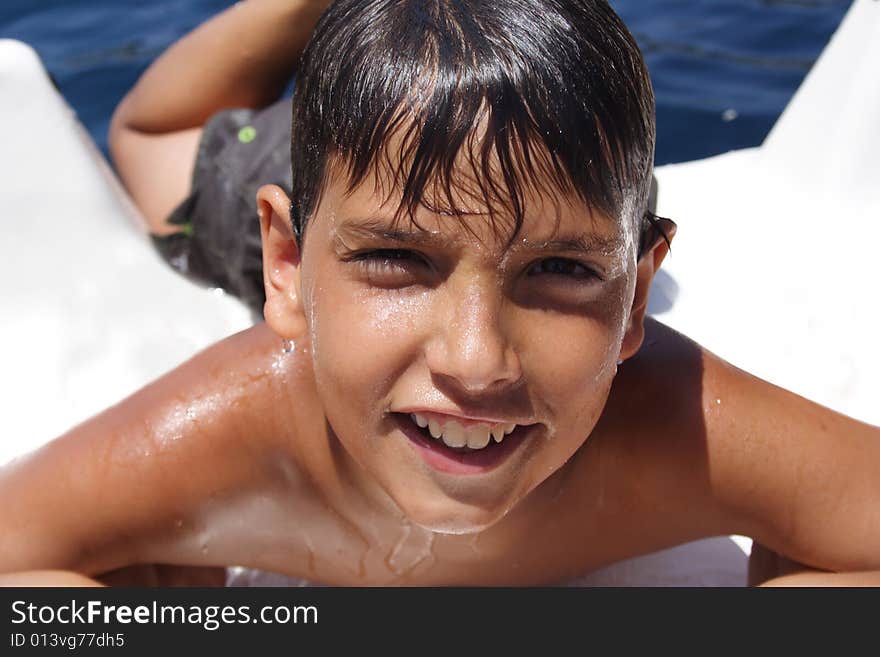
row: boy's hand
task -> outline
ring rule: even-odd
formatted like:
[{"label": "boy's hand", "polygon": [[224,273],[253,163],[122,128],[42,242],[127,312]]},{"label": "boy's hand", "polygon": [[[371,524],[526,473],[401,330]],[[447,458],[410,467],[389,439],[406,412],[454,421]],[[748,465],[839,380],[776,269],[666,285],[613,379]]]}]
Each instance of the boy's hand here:
[{"label": "boy's hand", "polygon": [[825,572],[814,569],[792,560],[754,541],[750,555],[748,566],[748,586],[758,586],[776,578],[798,573],[810,572],[815,573]]},{"label": "boy's hand", "polygon": [[875,588],[880,586],[880,571],[846,572],[839,573],[817,570],[791,560],[755,542],[749,559],[748,586],[793,587],[868,587]]}]

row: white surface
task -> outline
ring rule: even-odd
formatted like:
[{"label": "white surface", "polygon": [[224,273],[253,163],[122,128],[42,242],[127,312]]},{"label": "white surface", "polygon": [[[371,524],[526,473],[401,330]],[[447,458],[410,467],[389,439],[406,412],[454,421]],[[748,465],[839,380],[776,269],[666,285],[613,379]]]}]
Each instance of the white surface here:
[{"label": "white surface", "polygon": [[[631,586],[696,587],[712,586],[721,587],[742,587],[746,585],[747,564],[751,541],[742,537],[718,537],[690,543],[652,554],[619,562],[581,577],[559,584],[570,587],[627,587]],[[308,581],[268,572],[235,567],[227,570],[227,586],[259,586],[270,587],[311,586]]]},{"label": "white surface", "polygon": [[[659,169],[659,212],[679,221],[673,252],[652,293],[650,308],[654,314],[742,368],[857,418],[880,424],[880,351],[876,336],[879,315],[872,262],[875,239],[872,230],[880,219],[877,185],[880,178],[880,1],[856,0],[840,31],[762,148]],[[0,272],[4,321],[0,324],[0,393],[7,430],[0,444],[0,462],[35,447],[143,385],[217,339],[250,325],[247,311],[233,299],[199,289],[169,270],[146,244],[133,211],[63,101],[51,87],[33,51],[20,43],[0,40],[0,119],[7,128],[0,158],[0,218],[5,224]],[[733,537],[702,541],[614,565],[573,582],[582,585],[744,585],[749,539]],[[238,574],[232,581],[267,584],[292,582],[269,573]]]},{"label": "white surface", "polygon": [[3,302],[0,329],[0,398],[3,404],[4,431],[0,446],[0,463],[37,446],[129,394],[209,344],[250,324],[248,313],[235,299],[219,297],[182,279],[160,260],[139,230],[135,213],[106,170],[106,166],[68,107],[52,87],[34,51],[19,42],[0,40],[0,125],[4,126],[0,165],[0,214],[3,256],[0,260],[0,298]]},{"label": "white surface", "polygon": [[834,409],[873,424],[880,424],[880,308],[877,289],[877,229],[880,224],[880,1],[856,0],[834,38],[761,148],[735,152],[701,161],[658,168],[658,213],[676,220],[680,227],[670,255],[654,289],[649,307],[660,320],[672,325],[739,367]]}]

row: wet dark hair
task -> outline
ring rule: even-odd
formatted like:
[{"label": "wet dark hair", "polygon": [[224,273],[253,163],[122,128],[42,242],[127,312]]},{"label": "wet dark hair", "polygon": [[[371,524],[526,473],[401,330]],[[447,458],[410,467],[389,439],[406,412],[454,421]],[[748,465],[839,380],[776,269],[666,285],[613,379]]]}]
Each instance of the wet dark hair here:
[{"label": "wet dark hair", "polygon": [[[644,61],[631,34],[605,0],[336,0],[323,15],[302,58],[293,99],[292,130],[292,222],[300,246],[309,219],[317,205],[332,162],[342,165],[352,191],[372,169],[402,191],[401,210],[412,214],[419,204],[427,205],[426,191],[441,192],[455,214],[454,191],[482,200],[494,218],[500,208],[513,220],[511,241],[522,225],[524,189],[546,190],[547,181],[564,193],[574,193],[591,206],[620,221],[632,221],[642,238],[657,220],[647,209],[655,144],[654,96]],[[473,175],[461,176],[460,158],[465,156]],[[400,151],[389,152],[389,141],[400,135]]]}]

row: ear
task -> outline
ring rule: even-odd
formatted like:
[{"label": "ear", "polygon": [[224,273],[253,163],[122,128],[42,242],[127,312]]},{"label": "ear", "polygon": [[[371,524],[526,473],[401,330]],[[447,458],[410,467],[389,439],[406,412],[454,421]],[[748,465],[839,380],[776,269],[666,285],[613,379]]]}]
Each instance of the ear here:
[{"label": "ear", "polygon": [[261,227],[263,272],[266,300],[264,308],[265,320],[276,334],[285,339],[296,339],[305,329],[305,317],[301,303],[300,264],[301,260],[299,249],[294,238],[290,217],[290,200],[284,191],[276,185],[264,185],[258,191],[256,198]]},{"label": "ear", "polygon": [[642,254],[637,265],[637,276],[635,293],[629,321],[622,345],[620,359],[625,360],[636,354],[641,346],[644,339],[644,325],[650,289],[654,276],[659,269],[669,250],[669,245],[674,237],[677,227],[675,223],[669,219],[657,218],[658,226],[662,232],[656,228],[651,229],[651,237],[652,241]]}]

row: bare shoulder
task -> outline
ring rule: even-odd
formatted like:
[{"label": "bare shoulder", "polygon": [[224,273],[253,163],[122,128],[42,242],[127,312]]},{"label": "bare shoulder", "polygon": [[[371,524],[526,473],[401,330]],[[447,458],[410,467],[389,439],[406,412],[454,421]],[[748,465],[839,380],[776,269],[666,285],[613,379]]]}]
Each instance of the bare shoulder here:
[{"label": "bare shoulder", "polygon": [[599,527],[603,533],[603,563],[708,536],[729,533],[726,526],[729,522],[714,493],[706,418],[707,354],[694,342],[660,323],[648,320],[643,347],[636,356],[621,365],[599,422],[571,465],[572,481],[570,488],[578,498],[578,517],[571,522]]},{"label": "bare shoulder", "polygon": [[632,361],[622,366],[604,414],[584,452],[585,469],[604,463],[605,478],[613,477],[615,494],[659,545],[703,536],[738,533],[750,536],[795,560],[820,568],[875,568],[880,545],[880,482],[871,473],[880,469],[880,430],[834,412],[740,370],[675,331],[650,320],[644,347]]},{"label": "bare shoulder", "polygon": [[0,474],[0,490],[15,502],[0,515],[6,537],[0,570],[39,568],[68,568],[92,574],[135,563],[158,561],[169,563],[211,562],[211,558],[201,553],[196,535],[203,537],[211,522],[212,511],[258,489],[296,482],[297,416],[303,412],[294,401],[299,391],[309,389],[306,359],[284,351],[281,341],[262,324],[216,344],[118,404],[77,427]]}]

